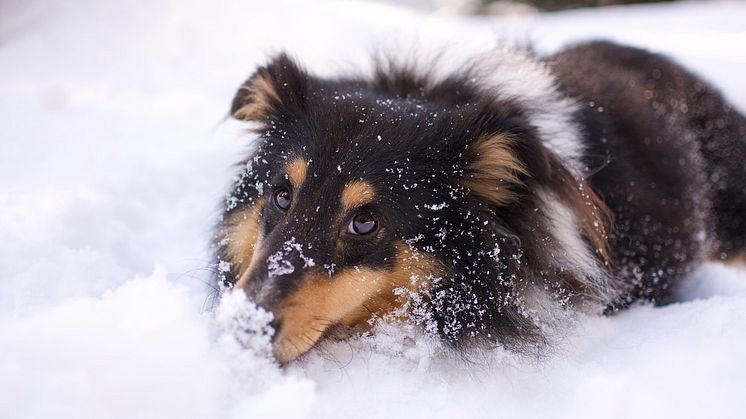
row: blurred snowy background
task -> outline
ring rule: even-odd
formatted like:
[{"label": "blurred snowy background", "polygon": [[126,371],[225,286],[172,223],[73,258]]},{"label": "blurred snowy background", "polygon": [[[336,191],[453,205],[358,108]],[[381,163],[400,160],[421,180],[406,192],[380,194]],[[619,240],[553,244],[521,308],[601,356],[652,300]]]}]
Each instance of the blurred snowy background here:
[{"label": "blurred snowy background", "polygon": [[[0,363],[0,418],[285,418],[414,417],[629,418],[692,417],[743,418],[746,411],[746,269],[708,264],[687,283],[680,303],[661,308],[638,307],[613,318],[583,318],[546,360],[525,359],[498,350],[467,361],[451,359],[426,339],[407,345],[406,331],[382,330],[378,337],[334,345],[283,372],[226,338],[222,317],[204,311],[210,303],[209,240],[219,202],[248,143],[239,123],[224,120],[235,88],[268,54],[285,48],[320,74],[366,65],[371,50],[408,41],[419,45],[479,50],[489,48],[497,37],[533,44],[543,54],[584,39],[603,38],[645,47],[674,57],[719,87],[742,112],[746,107],[746,4],[737,1],[679,2],[570,10],[543,14],[531,5],[438,0],[405,2],[321,1],[155,0],[0,0]],[[563,8],[537,2],[538,8]],[[575,4],[610,2],[578,0]]]}]

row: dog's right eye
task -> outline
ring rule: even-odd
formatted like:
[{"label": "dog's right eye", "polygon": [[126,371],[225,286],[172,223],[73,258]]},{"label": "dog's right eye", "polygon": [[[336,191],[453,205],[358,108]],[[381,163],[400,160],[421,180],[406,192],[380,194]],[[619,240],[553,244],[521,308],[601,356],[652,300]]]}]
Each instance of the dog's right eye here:
[{"label": "dog's right eye", "polygon": [[274,202],[277,207],[283,211],[287,211],[291,205],[292,197],[288,189],[286,188],[278,188],[274,193]]},{"label": "dog's right eye", "polygon": [[375,230],[377,226],[377,222],[370,213],[364,212],[356,215],[350,222],[348,226],[348,233],[355,235],[366,235],[371,233]]}]

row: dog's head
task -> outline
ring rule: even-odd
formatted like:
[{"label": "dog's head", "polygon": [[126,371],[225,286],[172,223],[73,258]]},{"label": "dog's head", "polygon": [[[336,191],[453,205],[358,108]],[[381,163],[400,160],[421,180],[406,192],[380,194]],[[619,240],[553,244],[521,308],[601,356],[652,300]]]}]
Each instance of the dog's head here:
[{"label": "dog's head", "polygon": [[[441,305],[436,315],[428,314],[436,329],[456,336],[482,329],[487,334],[508,326],[528,331],[530,326],[519,313],[520,309],[508,303],[520,266],[521,240],[543,240],[530,234],[533,226],[514,226],[505,220],[518,219],[517,213],[532,210],[530,201],[520,197],[543,176],[549,179],[553,164],[516,103],[484,96],[464,77],[434,81],[391,66],[367,79],[324,79],[312,76],[283,54],[258,70],[239,89],[231,109],[232,117],[251,122],[259,138],[256,150],[245,162],[236,186],[228,198],[219,238],[219,256],[231,265],[225,280],[275,315],[274,355],[283,363],[302,355],[334,327],[367,328],[374,317],[395,313],[418,295],[431,306]],[[530,237],[517,239],[517,229],[524,229]]]}]

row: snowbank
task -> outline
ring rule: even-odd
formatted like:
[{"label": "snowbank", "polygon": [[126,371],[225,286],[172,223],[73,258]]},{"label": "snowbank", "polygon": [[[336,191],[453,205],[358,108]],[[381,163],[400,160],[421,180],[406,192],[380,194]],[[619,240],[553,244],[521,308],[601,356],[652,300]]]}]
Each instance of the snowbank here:
[{"label": "snowbank", "polygon": [[[268,52],[287,48],[316,71],[327,73],[365,62],[371,48],[407,38],[426,46],[448,44],[466,50],[484,48],[495,35],[535,42],[539,51],[549,52],[575,40],[602,37],[644,46],[673,55],[716,84],[743,111],[746,105],[746,5],[737,2],[691,3],[566,12],[532,18],[510,19],[429,16],[385,5],[349,1],[205,2],[159,0],[145,3],[84,0],[65,4],[33,0],[0,4],[0,113],[4,116],[0,163],[0,418],[27,418],[418,417],[719,417],[741,417],[746,409],[746,361],[746,270],[718,265],[706,265],[686,284],[681,303],[661,308],[638,307],[613,318],[583,318],[546,360],[526,359],[498,350],[458,360],[413,331],[382,328],[376,337],[329,345],[283,373],[260,353],[243,350],[232,336],[230,320],[203,312],[211,303],[208,239],[218,203],[234,172],[231,167],[247,146],[240,124],[224,120],[235,87]],[[246,305],[235,304],[223,310],[244,310]]]}]

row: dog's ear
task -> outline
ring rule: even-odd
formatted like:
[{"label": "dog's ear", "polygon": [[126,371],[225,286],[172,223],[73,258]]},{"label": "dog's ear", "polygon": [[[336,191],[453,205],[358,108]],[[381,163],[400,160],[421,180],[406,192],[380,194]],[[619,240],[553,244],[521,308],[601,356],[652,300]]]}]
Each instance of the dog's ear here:
[{"label": "dog's ear", "polygon": [[518,198],[517,190],[522,189],[524,185],[522,178],[528,174],[528,170],[514,149],[515,139],[507,134],[484,134],[478,136],[468,147],[463,155],[465,169],[460,184],[470,192],[491,205],[502,206],[508,205]]},{"label": "dog's ear", "polygon": [[520,140],[506,133],[477,135],[463,154],[464,170],[459,184],[483,202],[496,207],[508,206],[519,200],[522,194],[528,193],[528,188],[546,188],[557,196],[574,214],[582,233],[589,241],[597,253],[607,265],[614,264],[607,239],[613,224],[613,218],[611,212],[600,197],[596,194],[582,175],[570,169],[553,153],[536,141]]},{"label": "dog's ear", "polygon": [[272,117],[281,117],[286,114],[295,111],[302,111],[305,104],[309,76],[301,67],[284,53],[271,60],[268,64],[257,69],[239,88],[233,100],[230,113],[236,119],[248,121],[264,121]]}]

